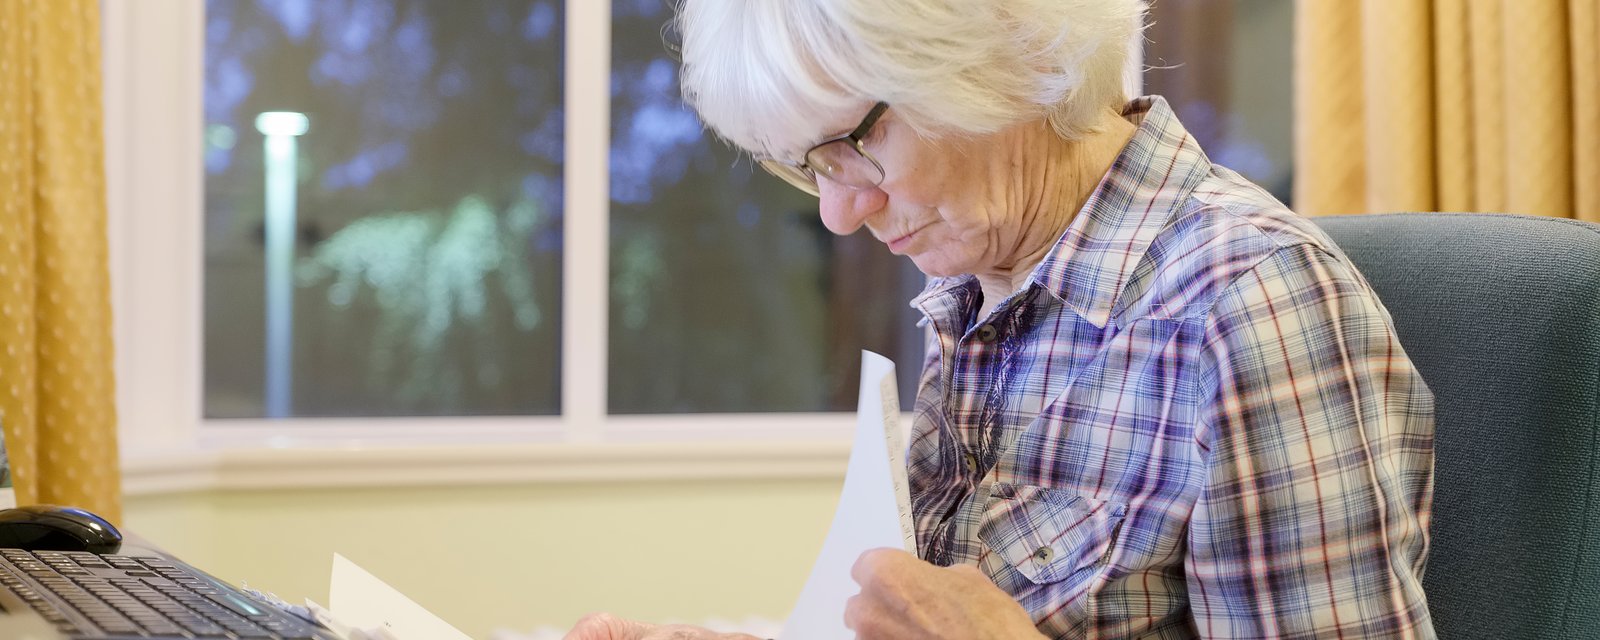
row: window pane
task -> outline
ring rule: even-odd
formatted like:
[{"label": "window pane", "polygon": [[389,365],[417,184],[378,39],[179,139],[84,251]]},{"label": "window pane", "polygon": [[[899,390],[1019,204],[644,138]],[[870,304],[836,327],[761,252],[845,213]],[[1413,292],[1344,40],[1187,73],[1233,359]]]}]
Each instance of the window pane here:
[{"label": "window pane", "polygon": [[[205,415],[215,418],[242,417],[549,414],[558,412],[559,389],[562,117],[562,6],[558,0],[343,0],[210,0],[206,6],[205,115]],[[286,284],[281,293],[268,290],[273,279]],[[260,120],[262,112],[293,112]]]},{"label": "window pane", "polygon": [[679,97],[677,66],[661,37],[671,4],[653,0],[616,0],[612,6],[611,261],[609,407],[612,413],[853,411],[856,403],[860,348],[871,348],[894,358],[900,366],[901,404],[909,408],[921,359],[921,330],[914,325],[920,316],[907,305],[924,281],[908,260],[898,259],[864,233],[834,239],[819,222],[816,200],[761,170],[708,134]]},{"label": "window pane", "polygon": [[1190,131],[1213,161],[1237,171],[1289,205],[1292,182],[1292,62],[1294,3],[1280,0],[1160,0],[1151,4],[1151,27],[1147,30],[1145,92],[1164,95]]}]

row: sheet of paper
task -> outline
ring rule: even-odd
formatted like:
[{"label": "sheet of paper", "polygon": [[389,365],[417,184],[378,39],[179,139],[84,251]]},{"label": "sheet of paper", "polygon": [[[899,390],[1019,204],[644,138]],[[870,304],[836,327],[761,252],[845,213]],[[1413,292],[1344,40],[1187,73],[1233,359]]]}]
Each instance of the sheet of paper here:
[{"label": "sheet of paper", "polygon": [[333,558],[328,611],[341,622],[355,629],[386,629],[398,640],[470,640],[468,636],[428,611],[389,585],[336,552]]},{"label": "sheet of paper", "polygon": [[[905,549],[913,553],[917,552],[914,522],[911,511],[906,459],[907,453],[907,432],[902,424],[897,380],[894,363],[881,355],[863,350],[863,365],[870,360],[876,361],[875,366],[887,367],[878,383],[881,405],[881,422],[863,426],[862,409],[858,408],[858,432],[865,428],[880,428],[886,443],[889,467],[889,474],[895,497]],[[864,387],[868,379],[864,370],[862,378]]]},{"label": "sheet of paper", "polygon": [[900,428],[900,413],[894,363],[880,355],[863,350],[857,426],[844,485],[831,528],[801,594],[780,636],[784,640],[849,640],[855,636],[844,626],[843,615],[847,599],[860,591],[850,576],[850,569],[863,551],[883,547],[901,548],[915,553],[915,539],[911,524],[905,462],[904,432]]}]

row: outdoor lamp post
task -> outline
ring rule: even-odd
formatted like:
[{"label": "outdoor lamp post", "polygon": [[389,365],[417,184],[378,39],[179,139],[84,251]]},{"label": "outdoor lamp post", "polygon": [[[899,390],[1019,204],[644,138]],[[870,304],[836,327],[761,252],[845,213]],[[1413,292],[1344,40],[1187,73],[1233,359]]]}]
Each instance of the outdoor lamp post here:
[{"label": "outdoor lamp post", "polygon": [[260,113],[255,121],[256,128],[265,136],[264,154],[265,166],[265,276],[266,301],[265,388],[265,416],[269,418],[286,418],[292,411],[293,318],[293,266],[296,249],[296,138],[308,130],[309,120],[303,113],[274,111]]}]

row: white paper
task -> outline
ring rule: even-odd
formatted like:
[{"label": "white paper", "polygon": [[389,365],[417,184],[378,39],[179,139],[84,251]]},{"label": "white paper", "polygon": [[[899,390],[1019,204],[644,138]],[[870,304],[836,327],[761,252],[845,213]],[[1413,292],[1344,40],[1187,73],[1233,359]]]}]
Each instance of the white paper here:
[{"label": "white paper", "polygon": [[336,552],[333,558],[328,611],[340,622],[354,629],[385,629],[397,640],[470,640],[468,636],[437,617],[397,590]]},{"label": "white paper", "polygon": [[801,594],[780,636],[784,640],[849,640],[855,636],[844,625],[843,616],[847,599],[860,591],[849,572],[860,554],[870,549],[886,547],[899,548],[915,553],[915,539],[911,524],[905,462],[904,434],[900,427],[900,413],[894,363],[880,355],[863,350],[858,420],[844,485],[831,528]]},{"label": "white paper", "polygon": [[[880,429],[886,443],[891,485],[894,492],[904,546],[907,551],[916,553],[916,537],[910,503],[906,458],[907,452],[906,433],[901,423],[901,414],[895,366],[892,361],[878,354],[863,350],[863,365],[873,360],[876,366],[887,366],[878,382],[878,388],[881,401],[881,422],[868,424],[858,406],[858,431]],[[868,379],[864,367],[862,379],[864,388]]]}]

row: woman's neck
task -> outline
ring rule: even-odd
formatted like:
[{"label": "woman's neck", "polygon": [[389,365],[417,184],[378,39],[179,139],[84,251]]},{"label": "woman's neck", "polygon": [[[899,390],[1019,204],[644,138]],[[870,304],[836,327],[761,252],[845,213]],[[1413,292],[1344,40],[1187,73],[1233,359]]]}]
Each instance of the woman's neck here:
[{"label": "woman's neck", "polygon": [[1023,227],[1014,257],[989,271],[974,274],[982,287],[983,301],[978,318],[982,321],[1002,301],[1024,286],[1032,272],[1066,231],[1138,127],[1108,109],[1097,130],[1082,139],[1071,141],[1062,139],[1045,122],[1035,137],[1045,148],[1034,148],[1023,152],[1042,161],[1024,162],[1025,171],[1031,169],[1027,184],[1028,197],[1023,200],[1024,214],[1020,217]]}]

